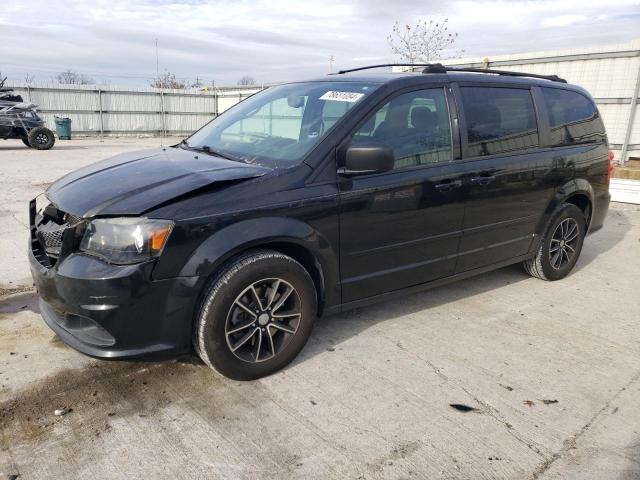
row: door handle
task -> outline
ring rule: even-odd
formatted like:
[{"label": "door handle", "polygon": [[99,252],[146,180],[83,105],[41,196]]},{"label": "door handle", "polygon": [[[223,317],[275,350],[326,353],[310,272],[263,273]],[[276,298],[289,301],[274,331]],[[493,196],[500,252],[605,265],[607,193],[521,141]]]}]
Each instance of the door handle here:
[{"label": "door handle", "polygon": [[495,180],[495,176],[483,175],[480,176],[471,178],[471,183],[483,186],[489,185],[491,183]]},{"label": "door handle", "polygon": [[442,192],[450,191],[456,188],[460,188],[462,186],[462,182],[461,180],[457,180],[453,181],[452,180],[446,179],[435,185],[435,189]]}]

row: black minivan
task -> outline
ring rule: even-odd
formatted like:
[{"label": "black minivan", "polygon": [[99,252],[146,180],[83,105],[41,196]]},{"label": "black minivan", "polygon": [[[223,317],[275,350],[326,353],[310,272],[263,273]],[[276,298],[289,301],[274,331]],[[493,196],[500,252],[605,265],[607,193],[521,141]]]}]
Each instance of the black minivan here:
[{"label": "black minivan", "polygon": [[529,274],[548,281],[564,278],[576,264],[586,234],[601,227],[608,208],[612,158],[601,118],[589,93],[558,78],[489,70],[471,71],[432,65],[420,73],[342,73],[315,80],[273,86],[242,101],[175,146],[119,155],[65,175],[30,203],[31,234],[29,256],[44,321],[69,345],[83,353],[102,358],[129,358],[155,353],[185,353],[193,346],[204,362],[230,378],[251,379],[267,375],[287,365],[305,345],[317,317],[521,262]]}]

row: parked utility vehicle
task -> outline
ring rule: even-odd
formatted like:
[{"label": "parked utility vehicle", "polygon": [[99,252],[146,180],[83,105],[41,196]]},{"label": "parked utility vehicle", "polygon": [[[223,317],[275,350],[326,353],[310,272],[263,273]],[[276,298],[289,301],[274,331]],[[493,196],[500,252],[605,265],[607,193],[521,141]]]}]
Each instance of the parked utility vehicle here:
[{"label": "parked utility vehicle", "polygon": [[43,150],[51,149],[55,142],[55,137],[52,131],[44,126],[44,121],[37,115],[36,106],[32,103],[25,103],[20,95],[14,93],[13,89],[4,87],[5,79],[0,80],[0,139],[21,139],[24,144],[28,147]]}]

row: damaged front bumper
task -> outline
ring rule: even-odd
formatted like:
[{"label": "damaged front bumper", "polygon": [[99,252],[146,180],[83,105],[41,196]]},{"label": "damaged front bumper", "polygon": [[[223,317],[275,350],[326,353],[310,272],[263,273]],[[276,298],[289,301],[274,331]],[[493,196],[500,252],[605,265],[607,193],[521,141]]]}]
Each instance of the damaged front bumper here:
[{"label": "damaged front bumper", "polygon": [[153,280],[154,260],[134,265],[112,265],[98,258],[75,251],[65,251],[66,231],[59,257],[50,256],[41,243],[42,235],[38,234],[35,206],[31,210],[31,236],[29,250],[30,269],[40,298],[40,313],[47,324],[69,346],[87,355],[104,358],[124,358],[137,357],[155,353],[181,353],[191,350],[191,329],[195,299],[194,290],[197,286],[199,277],[182,277],[159,280]]}]

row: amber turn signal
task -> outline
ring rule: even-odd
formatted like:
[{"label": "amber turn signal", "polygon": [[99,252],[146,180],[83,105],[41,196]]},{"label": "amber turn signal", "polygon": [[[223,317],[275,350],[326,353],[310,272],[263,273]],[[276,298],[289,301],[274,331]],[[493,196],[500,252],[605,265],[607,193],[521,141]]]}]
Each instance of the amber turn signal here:
[{"label": "amber turn signal", "polygon": [[158,230],[151,232],[149,240],[149,244],[150,250],[154,253],[160,252],[164,246],[170,234],[172,229],[172,225],[166,225],[159,228]]}]

